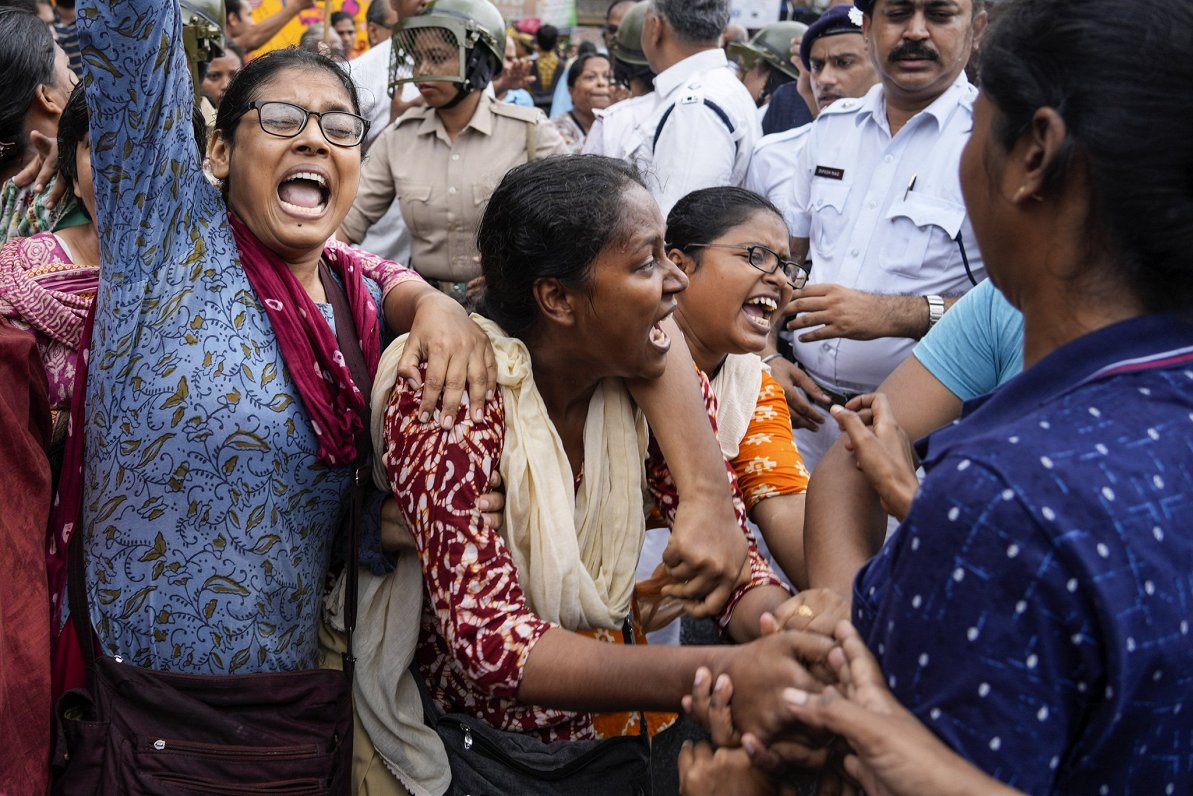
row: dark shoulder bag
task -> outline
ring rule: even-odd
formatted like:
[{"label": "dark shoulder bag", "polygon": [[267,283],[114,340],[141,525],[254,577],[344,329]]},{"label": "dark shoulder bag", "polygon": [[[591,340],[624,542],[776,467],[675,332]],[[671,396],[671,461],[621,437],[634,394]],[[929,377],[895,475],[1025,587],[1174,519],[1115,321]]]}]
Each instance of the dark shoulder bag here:
[{"label": "dark shoulder bag", "polygon": [[640,723],[642,734],[597,740],[544,742],[529,734],[500,730],[473,716],[458,713],[444,714],[434,702],[416,666],[410,668],[420,691],[426,723],[439,735],[447,751],[452,777],[449,794],[453,796],[500,796],[508,793],[523,796],[604,796],[609,793],[624,796],[649,796],[652,792],[650,761],[650,743],[644,718]]},{"label": "dark shoulder bag", "polygon": [[[351,498],[340,527],[348,541],[345,618],[348,650],[345,654],[343,672],[325,669],[226,676],[176,674],[138,667],[97,653],[89,617],[82,533],[75,532],[69,544],[69,607],[88,667],[89,687],[65,692],[57,703],[53,793],[60,794],[230,794],[234,793],[345,794],[350,791],[353,728],[351,639],[356,619],[357,557],[363,486],[369,474],[367,433],[362,435]],[[337,318],[337,331],[346,362],[366,397],[372,389],[344,293],[334,282],[326,289]],[[76,440],[66,453],[81,458],[82,444]],[[85,389],[85,372],[79,373],[77,390]],[[73,423],[72,433],[82,434],[81,423]]]}]

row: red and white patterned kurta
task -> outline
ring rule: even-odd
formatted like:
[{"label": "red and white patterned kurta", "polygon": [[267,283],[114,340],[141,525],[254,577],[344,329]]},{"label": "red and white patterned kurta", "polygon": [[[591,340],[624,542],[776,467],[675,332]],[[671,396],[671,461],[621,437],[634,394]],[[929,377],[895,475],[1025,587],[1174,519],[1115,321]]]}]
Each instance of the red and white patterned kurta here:
[{"label": "red and white patterned kurta", "polygon": [[[473,715],[500,729],[533,732],[546,741],[595,738],[591,715],[516,703],[516,696],[527,659],[536,642],[552,625],[530,612],[518,582],[516,568],[500,535],[484,526],[475,501],[487,491],[491,472],[499,466],[505,434],[504,409],[500,391],[486,403],[483,419],[474,422],[463,406],[450,430],[440,429],[437,416],[425,425],[417,420],[421,391],[398,383],[385,416],[386,453],[384,461],[393,491],[416,540],[424,574],[425,594],[416,662],[440,709]],[[742,531],[749,539],[752,579],[735,592],[719,618],[723,627],[743,595],[759,585],[781,585],[760,555],[747,529],[743,504],[735,497],[735,508]],[[673,523],[678,503],[676,489],[656,445],[652,441],[647,473],[649,487],[668,523]],[[702,387],[711,419],[715,417],[715,400],[703,376]],[[726,465],[727,477],[734,481],[733,469]],[[627,506],[626,511],[642,511],[641,506]],[[571,518],[560,519],[570,527]]]}]

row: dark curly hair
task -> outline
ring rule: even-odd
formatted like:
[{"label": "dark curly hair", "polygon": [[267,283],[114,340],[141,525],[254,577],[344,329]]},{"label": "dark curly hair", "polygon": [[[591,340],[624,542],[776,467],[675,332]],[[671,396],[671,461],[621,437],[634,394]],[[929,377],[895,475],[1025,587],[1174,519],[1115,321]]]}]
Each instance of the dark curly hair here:
[{"label": "dark curly hair", "polygon": [[596,156],[575,155],[544,158],[518,167],[507,173],[488,203],[478,229],[477,242],[486,283],[481,312],[513,336],[526,340],[536,332],[539,311],[532,288],[541,280],[554,278],[571,289],[584,290],[590,282],[592,265],[604,247],[624,241],[633,231],[625,228],[623,196],[630,186],[646,187],[637,169],[622,160]]},{"label": "dark curly hair", "polygon": [[717,240],[727,231],[747,221],[750,217],[759,212],[770,212],[782,221],[782,214],[769,200],[751,191],[736,187],[714,187],[694,191],[681,198],[673,207],[667,218],[666,246],[669,250],[675,248],[685,251],[693,245],[704,244]]}]

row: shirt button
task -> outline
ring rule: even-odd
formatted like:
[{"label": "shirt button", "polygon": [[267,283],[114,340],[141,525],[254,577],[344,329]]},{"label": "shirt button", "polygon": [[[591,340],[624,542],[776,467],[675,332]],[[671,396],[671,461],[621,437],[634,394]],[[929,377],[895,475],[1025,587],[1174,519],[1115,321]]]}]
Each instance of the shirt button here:
[{"label": "shirt button", "polygon": [[453,195],[457,193],[457,189],[453,186],[448,188],[448,194]]},{"label": "shirt button", "polygon": [[823,343],[821,347],[824,352],[831,352],[832,348],[831,344],[827,343]]},{"label": "shirt button", "polygon": [[859,253],[859,249],[854,249],[850,251],[850,256],[855,257],[857,257]]},{"label": "shirt button", "polygon": [[871,209],[876,209],[878,202],[873,200],[869,202],[869,208]]},{"label": "shirt button", "polygon": [[460,159],[460,155],[458,153],[454,153],[450,156],[452,161],[457,161]]},{"label": "shirt button", "polygon": [[889,163],[893,162],[894,158],[893,155],[888,154],[884,158],[884,162]]}]

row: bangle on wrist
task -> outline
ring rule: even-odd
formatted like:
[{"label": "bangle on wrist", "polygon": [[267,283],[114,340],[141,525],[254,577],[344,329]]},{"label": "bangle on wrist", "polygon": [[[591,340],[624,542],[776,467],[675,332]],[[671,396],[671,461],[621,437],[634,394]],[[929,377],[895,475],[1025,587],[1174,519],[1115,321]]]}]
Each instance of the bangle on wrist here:
[{"label": "bangle on wrist", "polygon": [[777,352],[763,356],[760,361],[764,364],[768,363],[777,358],[781,357],[781,354]]}]

